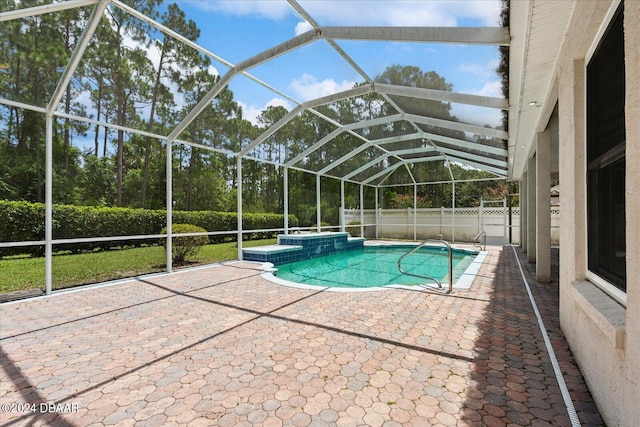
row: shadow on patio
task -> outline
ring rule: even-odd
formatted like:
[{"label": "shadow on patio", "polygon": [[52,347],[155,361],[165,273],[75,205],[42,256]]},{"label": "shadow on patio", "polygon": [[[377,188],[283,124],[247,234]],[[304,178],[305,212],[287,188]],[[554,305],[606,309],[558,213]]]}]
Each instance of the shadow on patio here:
[{"label": "shadow on patio", "polygon": [[[397,289],[380,292],[341,293],[290,288],[264,281],[250,263],[228,264],[2,305],[1,403],[66,403],[78,405],[71,413],[2,413],[2,425],[110,425],[114,424],[179,425],[533,425],[569,425],[569,418],[511,248],[493,247],[470,291],[459,291],[450,296]],[[557,283],[538,285],[531,283],[582,424],[602,423],[559,329],[557,318]]]}]

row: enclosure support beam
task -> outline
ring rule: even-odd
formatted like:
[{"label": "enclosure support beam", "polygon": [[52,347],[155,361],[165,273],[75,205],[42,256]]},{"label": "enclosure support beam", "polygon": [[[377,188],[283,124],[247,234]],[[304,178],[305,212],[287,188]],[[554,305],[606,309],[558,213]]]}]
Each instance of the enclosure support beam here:
[{"label": "enclosure support beam", "polygon": [[452,236],[451,238],[452,242],[455,242],[455,211],[456,207],[455,200],[455,179],[452,171],[450,165],[450,163],[447,159],[446,164],[449,174],[451,178],[452,188]]},{"label": "enclosure support beam", "polygon": [[490,128],[459,122],[411,114],[404,114],[402,119],[422,124],[447,128],[453,130],[458,130],[464,132],[468,132],[500,139],[508,139],[508,133],[502,130]]},{"label": "enclosure support beam", "polygon": [[379,226],[379,188],[375,186],[375,236],[377,240],[379,237],[379,232],[378,234]]},{"label": "enclosure support beam", "polygon": [[173,251],[172,250],[172,211],[173,207],[172,190],[172,143],[166,140],[166,165],[165,163],[166,171],[166,224],[167,235],[166,242],[166,269],[168,273],[172,272]]},{"label": "enclosure support beam", "polygon": [[71,57],[55,90],[50,99],[47,107],[45,128],[45,293],[49,296],[52,292],[52,265],[53,243],[53,214],[52,210],[53,200],[53,115],[58,104],[89,43],[89,41],[99,22],[103,12],[109,2],[102,0],[99,5],[94,8],[86,26],[76,47]]},{"label": "enclosure support beam", "polygon": [[321,197],[320,193],[321,189],[320,175],[318,173],[316,176],[316,207],[317,205],[316,211],[317,231],[321,233]]},{"label": "enclosure support beam", "polygon": [[417,184],[414,183],[413,188],[413,227],[414,241],[417,241]]},{"label": "enclosure support beam", "polygon": [[242,183],[242,157],[238,156],[237,159],[237,227],[238,231],[237,236],[238,260],[243,260],[242,246],[243,238],[242,209],[243,192]]},{"label": "enclosure support beam", "polygon": [[322,38],[328,39],[351,40],[379,40],[401,42],[446,43],[478,45],[493,45],[508,46],[510,42],[509,29],[502,27],[378,27],[342,27],[322,26],[320,29]]},{"label": "enclosure support beam", "polygon": [[283,171],[284,173],[283,192],[284,200],[283,198],[284,218],[284,234],[287,235],[289,234],[289,194],[288,175],[289,170],[286,166]]},{"label": "enclosure support beam", "polygon": [[24,8],[0,13],[0,22],[1,22],[35,16],[62,11],[74,8],[78,8],[92,5],[98,3],[99,0],[67,0],[67,1],[55,4],[50,4],[28,8]]},{"label": "enclosure support beam", "polygon": [[210,105],[212,101],[229,83],[236,75],[276,57],[284,54],[314,41],[317,40],[319,35],[314,31],[308,31],[252,57],[241,62],[221,76],[217,83],[202,97],[198,103],[172,131],[167,138],[170,141],[174,141],[201,112]]},{"label": "enclosure support beam", "polygon": [[364,187],[361,183],[359,188],[360,192],[360,236],[364,238]]},{"label": "enclosure support beam", "polygon": [[452,182],[452,239],[451,237],[452,243],[455,243],[455,215],[456,205],[455,201],[456,193],[456,189],[455,187],[456,183],[454,179]]},{"label": "enclosure support beam", "polygon": [[339,212],[340,218],[340,229],[341,233],[346,231],[344,214],[345,210],[345,182],[344,180],[340,180],[340,214]]},{"label": "enclosure support beam", "polygon": [[53,117],[49,112],[46,116],[46,136],[45,185],[45,275],[45,294],[49,296],[52,292],[52,259],[53,247],[52,243],[53,237],[53,216],[52,212],[53,198],[53,187],[52,183],[53,177]]},{"label": "enclosure support beam", "polygon": [[64,93],[81,61],[83,56],[98,25],[109,2],[105,0],[101,0],[92,11],[92,12],[68,63],[64,70],[62,75],[54,92],[51,97],[47,108],[49,112],[53,112],[64,95]]},{"label": "enclosure support beam", "polygon": [[401,96],[411,98],[433,100],[445,102],[452,102],[470,105],[507,110],[509,106],[507,100],[503,98],[474,95],[459,93],[448,91],[388,84],[376,82],[374,87],[378,93],[383,93],[389,95]]}]

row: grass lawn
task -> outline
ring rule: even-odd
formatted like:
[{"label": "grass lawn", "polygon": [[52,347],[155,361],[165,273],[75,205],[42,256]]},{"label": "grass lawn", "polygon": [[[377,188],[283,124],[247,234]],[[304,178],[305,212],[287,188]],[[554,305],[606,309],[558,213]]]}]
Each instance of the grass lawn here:
[{"label": "grass lawn", "polygon": [[[97,283],[110,280],[135,276],[155,272],[164,271],[166,267],[166,259],[164,248],[160,246],[95,252],[73,255],[69,254],[59,255],[54,255],[52,263],[53,273],[53,289],[59,289],[84,284]],[[31,289],[43,289],[45,285],[45,258],[11,258],[9,259],[0,259],[0,293]],[[235,242],[210,245],[204,246],[197,255],[189,259],[190,263],[186,267],[201,264],[237,259],[237,248]],[[276,243],[276,239],[267,239],[243,242],[243,247],[266,245]]]}]

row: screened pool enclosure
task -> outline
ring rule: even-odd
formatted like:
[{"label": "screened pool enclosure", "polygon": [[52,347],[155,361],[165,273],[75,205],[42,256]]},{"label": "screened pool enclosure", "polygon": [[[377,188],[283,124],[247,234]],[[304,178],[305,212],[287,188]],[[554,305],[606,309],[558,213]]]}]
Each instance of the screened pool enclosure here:
[{"label": "screened pool enclosure", "polygon": [[[311,2],[289,0],[278,5],[300,23],[287,39],[270,28],[259,28],[248,34],[226,27],[224,36],[203,25],[202,32],[178,6],[154,5],[147,1],[75,0],[60,2],[5,2],[0,11],[3,38],[0,62],[2,143],[11,148],[38,144],[30,160],[45,209],[40,238],[0,241],[0,248],[39,247],[44,249],[46,293],[52,291],[52,256],[58,246],[73,243],[167,239],[166,271],[172,271],[171,249],[175,211],[206,209],[238,212],[236,229],[208,229],[205,235],[235,235],[238,257],[242,258],[243,236],[262,231],[289,233],[292,229],[352,231],[361,235],[376,228],[378,216],[367,214],[385,207],[385,191],[404,194],[413,210],[420,207],[419,198],[435,197],[427,189],[438,189],[453,218],[451,225],[455,231],[456,189],[471,181],[506,180],[508,175],[506,115],[510,103],[504,97],[458,92],[437,72],[439,55],[490,58],[496,82],[495,66],[505,58],[510,41],[509,28],[500,24],[497,11],[494,25],[446,26],[335,25]],[[113,153],[112,176],[94,175],[86,180],[111,186],[117,196],[106,205],[123,206],[131,187],[137,186],[134,207],[164,209],[166,230],[150,234],[92,235],[70,238],[55,236],[54,204],[62,203],[65,186],[73,180],[66,165],[75,145],[84,147],[83,168]],[[242,215],[259,203],[263,210],[283,214],[280,227],[254,230]],[[308,221],[290,223],[292,212],[304,203],[315,210]],[[256,107],[239,98],[254,95],[264,104],[277,99],[255,117],[249,112]],[[300,85],[319,86],[324,82],[343,82],[302,96]],[[217,200],[220,206],[195,203],[196,191],[202,200]],[[246,205],[258,193],[263,201]],[[226,199],[223,203],[217,189],[224,189]],[[302,76],[292,66],[307,68]],[[345,221],[346,209],[352,217]],[[23,73],[26,66],[33,75]]]}]

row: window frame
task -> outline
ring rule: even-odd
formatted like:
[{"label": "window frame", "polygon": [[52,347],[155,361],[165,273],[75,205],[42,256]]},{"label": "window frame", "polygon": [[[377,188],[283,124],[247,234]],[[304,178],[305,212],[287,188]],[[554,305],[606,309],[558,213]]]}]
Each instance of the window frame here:
[{"label": "window frame", "polygon": [[[588,128],[589,105],[588,68],[610,28],[620,9],[623,5],[623,0],[614,0],[606,14],[598,31],[587,53],[584,63],[584,165],[584,198],[583,203],[584,211],[584,231],[585,235],[584,244],[585,274],[586,278],[623,306],[627,307],[627,293],[597,272],[590,270],[589,265],[589,218],[588,193],[589,187],[588,182],[589,172],[594,163],[609,164],[626,157],[624,146],[626,145],[626,138],[602,155],[590,162],[587,154],[589,137]],[[620,151],[624,152],[621,156]]]}]

